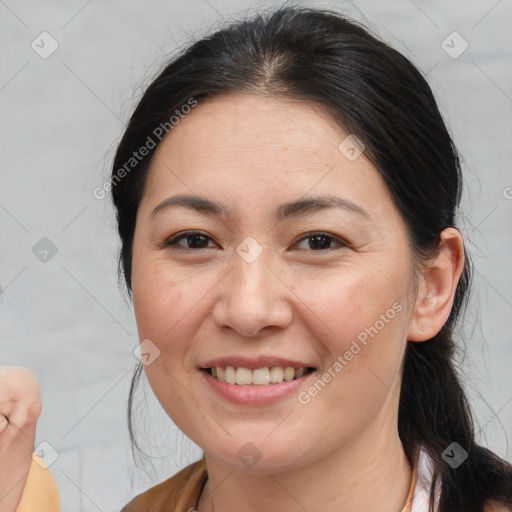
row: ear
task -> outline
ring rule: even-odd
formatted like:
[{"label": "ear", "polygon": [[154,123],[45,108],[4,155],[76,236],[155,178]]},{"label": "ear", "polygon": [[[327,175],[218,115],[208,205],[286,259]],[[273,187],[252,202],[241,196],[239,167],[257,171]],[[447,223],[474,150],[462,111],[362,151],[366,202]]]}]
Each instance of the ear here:
[{"label": "ear", "polygon": [[419,284],[417,297],[414,309],[412,313],[408,341],[424,341],[432,338],[438,333],[446,322],[451,312],[457,285],[462,274],[464,265],[464,250],[463,237],[457,229],[449,227],[442,231],[438,248],[435,256],[426,263],[421,283]]}]

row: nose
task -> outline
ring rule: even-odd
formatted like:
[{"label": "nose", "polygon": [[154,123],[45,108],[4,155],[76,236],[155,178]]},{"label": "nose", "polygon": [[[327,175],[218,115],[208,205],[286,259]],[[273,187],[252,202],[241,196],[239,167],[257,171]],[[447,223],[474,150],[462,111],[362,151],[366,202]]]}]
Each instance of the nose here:
[{"label": "nose", "polygon": [[217,299],[213,309],[213,316],[215,324],[222,330],[231,329],[241,336],[252,338],[262,336],[261,332],[265,329],[269,330],[271,327],[284,329],[289,325],[292,319],[292,308],[290,299],[294,294],[276,270],[272,269],[266,257],[263,254],[253,262],[248,262],[236,255],[231,269],[220,283]]}]

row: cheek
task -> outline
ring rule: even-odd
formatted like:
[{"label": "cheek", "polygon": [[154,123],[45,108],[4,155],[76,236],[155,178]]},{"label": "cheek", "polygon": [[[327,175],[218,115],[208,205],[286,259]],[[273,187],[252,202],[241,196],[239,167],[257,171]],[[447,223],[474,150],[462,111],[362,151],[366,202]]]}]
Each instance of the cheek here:
[{"label": "cheek", "polygon": [[185,317],[192,306],[198,287],[192,282],[185,280],[179,270],[172,271],[148,255],[144,257],[134,258],[134,265],[132,275],[133,303],[140,339],[150,338],[157,344],[161,343],[163,338]]},{"label": "cheek", "polygon": [[190,399],[190,394],[186,392],[183,384],[189,376],[189,371],[195,371],[191,364],[187,365],[191,355],[190,341],[198,324],[194,321],[195,305],[204,289],[199,284],[182,279],[175,279],[180,273],[166,271],[158,264],[147,262],[143,265],[139,264],[132,277],[133,302],[139,337],[140,341],[148,339],[159,348],[159,355],[152,363],[144,367],[148,381],[156,397],[166,412],[183,431],[189,431],[192,419],[199,414],[196,408],[196,401]]},{"label": "cheek", "polygon": [[179,316],[182,302],[182,295],[181,288],[176,286],[176,283],[169,281],[162,282],[153,275],[149,274],[142,282],[134,282],[133,287],[133,302],[135,315],[140,338],[151,338],[155,343],[159,343],[166,331],[170,329]]},{"label": "cheek", "polygon": [[[407,283],[405,277],[395,270],[375,265],[377,271],[367,270],[356,272],[333,274],[328,286],[318,286],[314,294],[308,294],[313,314],[311,322],[319,327],[313,328],[319,336],[320,346],[324,356],[319,378],[326,382],[325,388],[320,382],[317,386],[323,396],[321,400],[314,399],[319,414],[336,409],[342,415],[352,410],[352,420],[357,423],[359,416],[375,414],[398,378],[406,340],[407,312]],[[303,403],[316,396],[317,390],[311,389],[311,396],[303,396]],[[306,293],[297,289],[297,293]]]},{"label": "cheek", "polygon": [[161,377],[167,380],[166,374],[177,375],[195,371],[194,352],[196,348],[192,342],[206,314],[207,301],[203,299],[209,287],[204,279],[195,277],[179,269],[171,268],[169,264],[153,259],[149,256],[144,262],[141,257],[132,278],[133,303],[139,337],[140,341],[148,339],[158,347],[160,355],[153,365],[146,366],[146,372],[155,379]]},{"label": "cheek", "polygon": [[405,315],[405,302],[407,297],[405,276],[401,276],[393,269],[388,269],[381,263],[362,267],[348,271],[337,269],[320,280],[309,279],[302,277],[296,280],[293,290],[299,297],[304,298],[311,320],[317,326],[315,330],[318,334],[325,333],[321,340],[331,354],[342,354],[351,347],[353,340],[363,343],[377,336],[395,338],[400,331]]}]

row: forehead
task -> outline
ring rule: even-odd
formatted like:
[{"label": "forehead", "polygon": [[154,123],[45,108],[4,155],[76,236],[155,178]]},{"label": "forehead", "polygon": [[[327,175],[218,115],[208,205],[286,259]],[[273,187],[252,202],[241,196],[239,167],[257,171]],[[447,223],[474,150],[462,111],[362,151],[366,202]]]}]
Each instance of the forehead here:
[{"label": "forehead", "polygon": [[[228,94],[202,101],[172,129],[176,145],[184,143],[188,146],[196,143],[199,151],[203,150],[206,143],[211,151],[217,147],[223,151],[240,149],[258,151],[265,150],[263,156],[291,150],[303,153],[321,146],[327,146],[335,143],[344,134],[321,105],[315,102],[293,100],[282,97],[261,96],[248,94]],[[309,147],[304,147],[305,142],[309,143]],[[293,154],[286,157],[292,158]]]},{"label": "forehead", "polygon": [[155,201],[173,193],[212,193],[232,201],[238,198],[241,205],[247,199],[258,197],[267,201],[272,197],[295,199],[310,193],[317,195],[338,192],[348,194],[362,202],[372,202],[375,209],[382,202],[391,201],[387,189],[379,173],[363,153],[357,159],[350,159],[339,147],[349,136],[318,103],[246,94],[221,95],[201,102],[177,123],[159,145],[152,159],[146,191]]}]

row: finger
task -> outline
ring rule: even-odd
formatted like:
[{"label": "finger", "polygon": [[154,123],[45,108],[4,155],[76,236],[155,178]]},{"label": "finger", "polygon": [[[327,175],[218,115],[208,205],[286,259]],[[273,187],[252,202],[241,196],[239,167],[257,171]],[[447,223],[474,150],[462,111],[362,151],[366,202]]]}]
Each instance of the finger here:
[{"label": "finger", "polygon": [[2,414],[0,414],[0,435],[6,430],[9,424],[9,422],[6,416]]},{"label": "finger", "polygon": [[[27,416],[26,411],[15,412],[8,420],[6,427],[0,437],[0,510],[15,510],[16,507],[21,497],[25,486],[32,460],[32,454],[34,449],[34,445],[36,426]],[[5,416],[1,416],[5,421]]]},{"label": "finger", "polygon": [[34,439],[37,425],[38,414],[34,412],[35,408],[26,407],[15,409],[10,416],[2,415],[3,418],[7,420],[7,425],[4,430],[2,438],[0,438],[0,444],[4,444],[7,437],[10,443],[19,443],[22,445]]}]

